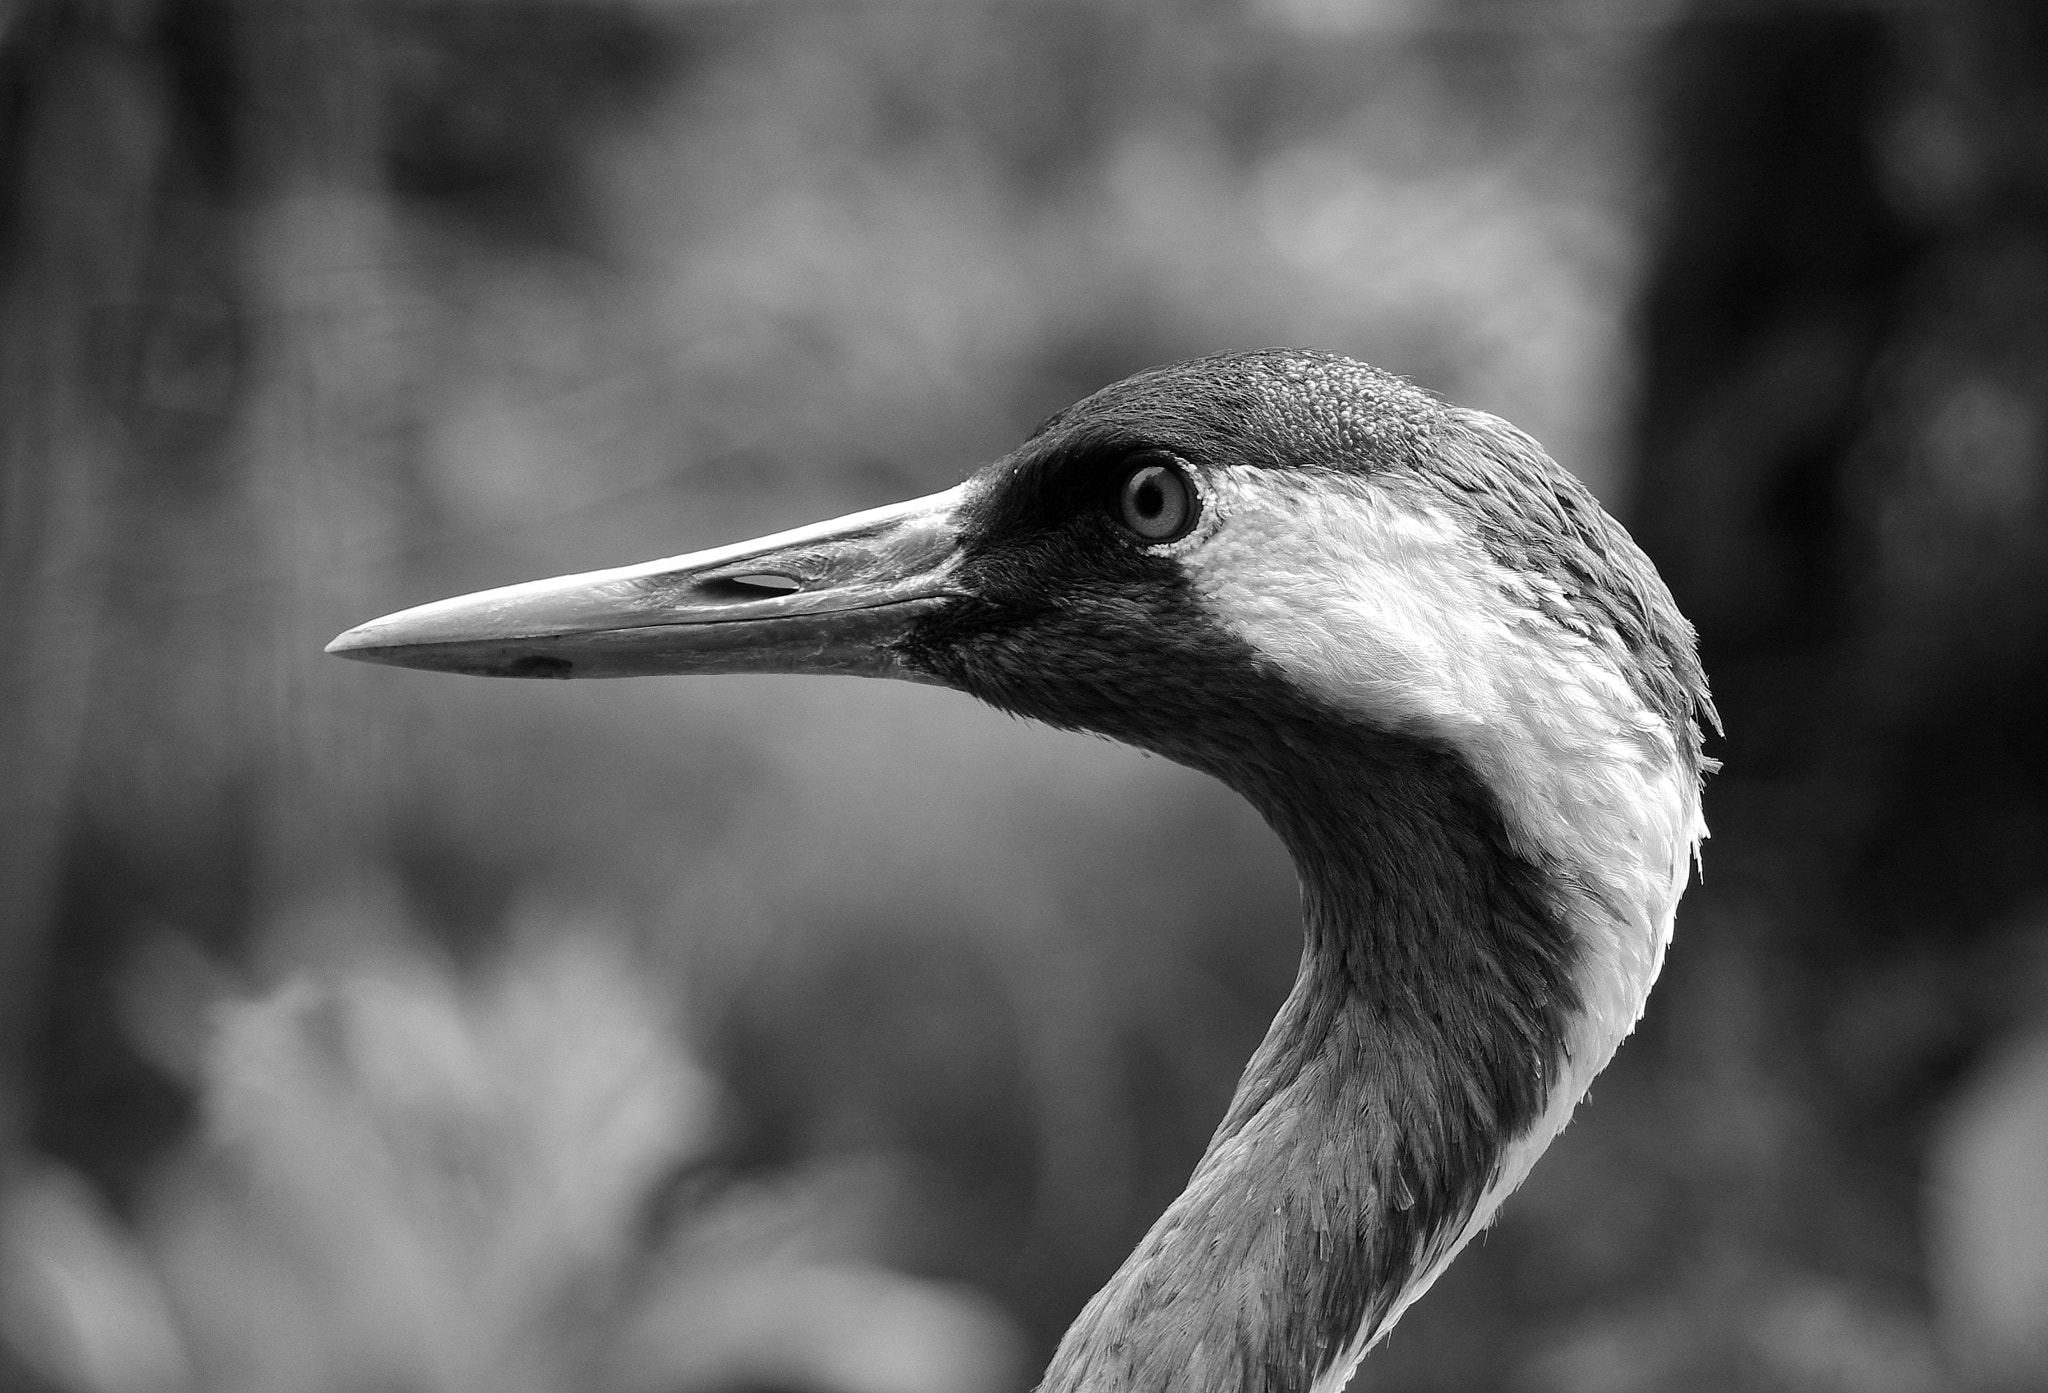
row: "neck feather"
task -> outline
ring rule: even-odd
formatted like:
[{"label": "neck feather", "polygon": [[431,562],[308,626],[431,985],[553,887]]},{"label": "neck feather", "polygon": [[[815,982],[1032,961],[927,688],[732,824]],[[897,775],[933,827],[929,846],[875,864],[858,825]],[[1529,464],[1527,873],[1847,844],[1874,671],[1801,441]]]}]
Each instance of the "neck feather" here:
[{"label": "neck feather", "polygon": [[1214,768],[1261,809],[1290,847],[1302,879],[1305,945],[1297,982],[1245,1073],[1229,1110],[1185,1190],[1066,1335],[1044,1382],[1044,1393],[1304,1393],[1336,1385],[1520,1177],[1510,1151],[1542,1126],[1566,1067],[1578,952],[1553,875],[1515,851],[1494,800],[1457,755],[1412,739],[1362,732],[1332,741],[1327,726],[1311,741],[1282,738],[1253,764]]}]

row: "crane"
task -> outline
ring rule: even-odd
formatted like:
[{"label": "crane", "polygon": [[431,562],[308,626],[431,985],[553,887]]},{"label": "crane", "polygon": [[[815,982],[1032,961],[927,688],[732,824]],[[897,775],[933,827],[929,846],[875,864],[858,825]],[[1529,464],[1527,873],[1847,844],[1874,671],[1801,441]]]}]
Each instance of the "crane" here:
[{"label": "crane", "polygon": [[1046,1373],[1045,1393],[1332,1393],[1521,1182],[1642,1013],[1704,834],[1702,727],[1718,728],[1691,630],[1649,561],[1583,486],[1505,420],[1445,403],[1396,376],[1336,355],[1277,348],[1151,368],[1054,414],[1015,450],[948,491],[735,545],[443,600],[361,624],[329,645],[340,656],[425,669],[523,678],[747,672],[843,673],[939,684],[1058,727],[1096,732],[1210,773],[1248,799],[1288,846],[1300,879],[1304,942],[1298,975],[1185,1189],[1073,1323]]}]

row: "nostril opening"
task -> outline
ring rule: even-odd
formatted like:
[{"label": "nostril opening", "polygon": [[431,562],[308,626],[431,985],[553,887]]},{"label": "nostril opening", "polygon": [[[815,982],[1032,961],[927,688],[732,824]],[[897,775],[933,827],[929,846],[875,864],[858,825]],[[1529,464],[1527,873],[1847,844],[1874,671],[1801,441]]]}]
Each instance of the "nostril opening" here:
[{"label": "nostril opening", "polygon": [[570,660],[550,655],[529,654],[514,658],[503,668],[503,675],[515,677],[536,678],[564,678],[572,676],[574,665]]},{"label": "nostril opening", "polygon": [[765,596],[791,593],[801,589],[801,581],[778,573],[760,572],[725,576],[708,579],[701,583],[700,589],[714,596],[738,599],[759,598]]}]

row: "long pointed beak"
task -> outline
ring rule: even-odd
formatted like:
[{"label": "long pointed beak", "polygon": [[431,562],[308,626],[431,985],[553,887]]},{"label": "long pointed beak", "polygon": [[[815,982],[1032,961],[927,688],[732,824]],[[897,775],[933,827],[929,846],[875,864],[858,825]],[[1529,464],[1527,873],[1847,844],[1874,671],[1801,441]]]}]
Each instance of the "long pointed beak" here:
[{"label": "long pointed beak", "polygon": [[611,677],[674,673],[806,672],[918,678],[903,666],[896,644],[915,621],[962,593],[953,585],[963,487],[734,545],[631,566],[531,582],[435,602],[369,621],[338,636],[325,651],[349,658],[423,669],[508,677]]}]

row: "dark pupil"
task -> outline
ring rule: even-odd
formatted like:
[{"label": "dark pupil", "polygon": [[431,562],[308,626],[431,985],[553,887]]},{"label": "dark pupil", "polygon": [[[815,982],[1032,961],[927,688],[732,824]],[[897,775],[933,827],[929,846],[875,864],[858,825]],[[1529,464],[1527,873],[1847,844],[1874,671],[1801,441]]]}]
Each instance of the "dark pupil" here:
[{"label": "dark pupil", "polygon": [[1139,516],[1149,521],[1159,517],[1165,506],[1165,494],[1158,480],[1158,470],[1146,472],[1136,484],[1133,496],[1136,511]]}]

